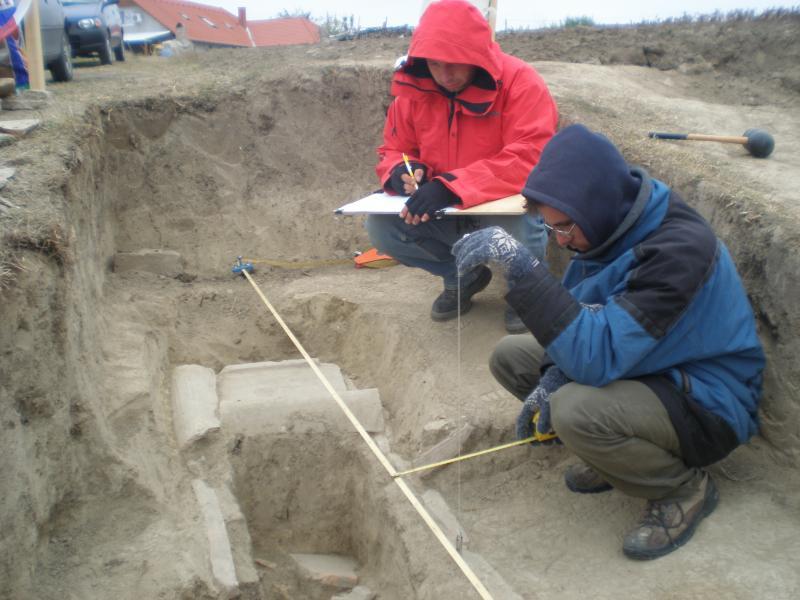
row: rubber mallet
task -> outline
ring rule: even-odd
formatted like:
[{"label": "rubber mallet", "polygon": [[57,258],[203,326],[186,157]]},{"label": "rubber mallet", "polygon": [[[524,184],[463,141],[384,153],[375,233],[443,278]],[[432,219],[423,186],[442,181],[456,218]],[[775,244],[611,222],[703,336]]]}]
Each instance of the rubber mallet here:
[{"label": "rubber mallet", "polygon": [[760,158],[766,158],[771,154],[774,148],[774,138],[767,132],[760,129],[749,129],[741,136],[723,136],[699,134],[686,134],[654,132],[649,132],[649,137],[657,139],[678,140],[709,141],[727,143],[734,143],[743,145],[752,156]]}]

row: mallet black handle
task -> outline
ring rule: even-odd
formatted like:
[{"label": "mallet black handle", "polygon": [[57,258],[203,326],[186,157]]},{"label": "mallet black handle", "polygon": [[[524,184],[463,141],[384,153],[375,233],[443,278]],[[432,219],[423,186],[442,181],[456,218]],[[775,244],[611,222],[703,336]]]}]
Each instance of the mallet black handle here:
[{"label": "mallet black handle", "polygon": [[651,138],[662,139],[679,140],[683,140],[687,139],[688,134],[673,133],[655,132],[649,132],[648,136]]}]

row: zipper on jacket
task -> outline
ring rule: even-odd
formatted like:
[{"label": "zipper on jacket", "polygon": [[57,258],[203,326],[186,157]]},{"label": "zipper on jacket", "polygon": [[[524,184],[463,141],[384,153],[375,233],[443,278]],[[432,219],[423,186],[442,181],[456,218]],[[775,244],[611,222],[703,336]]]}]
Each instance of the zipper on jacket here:
[{"label": "zipper on jacket", "polygon": [[448,132],[449,132],[452,125],[453,117],[454,119],[455,107],[455,102],[451,97],[450,100],[450,109],[448,119]]}]

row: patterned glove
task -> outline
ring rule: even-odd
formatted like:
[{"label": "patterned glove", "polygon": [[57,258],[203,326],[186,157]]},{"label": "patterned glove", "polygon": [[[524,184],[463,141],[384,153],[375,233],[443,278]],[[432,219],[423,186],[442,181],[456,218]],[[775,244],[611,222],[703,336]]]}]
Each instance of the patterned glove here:
[{"label": "patterned glove", "polygon": [[[394,168],[392,172],[388,183],[390,188],[398,194],[401,195],[406,195],[402,176],[409,174],[404,162]],[[422,180],[418,184],[420,187],[426,181],[427,169],[424,164],[414,161],[410,161],[412,172],[416,172],[419,168],[423,170]]]},{"label": "patterned glove", "polygon": [[456,259],[456,265],[459,273],[464,274],[483,264],[493,263],[502,269],[509,283],[515,283],[532,271],[540,263],[530,252],[502,228],[493,226],[465,235],[453,247],[452,252]]},{"label": "patterned glove", "polygon": [[523,403],[523,408],[517,419],[516,426],[516,433],[517,439],[525,439],[533,435],[533,418],[538,410],[539,416],[536,428],[537,432],[541,434],[552,433],[552,428],[550,418],[550,395],[564,385],[570,381],[557,366],[551,366],[545,371],[538,384]]},{"label": "patterned glove", "polygon": [[409,213],[413,216],[422,216],[427,213],[430,217],[434,217],[437,211],[454,204],[461,200],[442,183],[435,179],[420,186],[418,190],[412,195],[406,203]]}]

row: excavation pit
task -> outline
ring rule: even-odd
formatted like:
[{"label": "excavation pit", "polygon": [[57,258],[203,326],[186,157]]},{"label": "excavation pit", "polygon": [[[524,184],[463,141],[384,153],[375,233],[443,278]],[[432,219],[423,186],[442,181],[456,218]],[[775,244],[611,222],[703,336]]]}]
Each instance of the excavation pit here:
[{"label": "excavation pit", "polygon": [[[382,445],[397,467],[412,462],[466,422],[471,426],[464,452],[510,441],[518,404],[496,385],[486,366],[490,351],[502,335],[503,288],[494,283],[462,321],[460,364],[456,324],[432,325],[426,315],[439,283],[403,267],[358,271],[344,261],[370,245],[358,219],[334,217],[333,209],[376,188],[372,169],[387,99],[388,69],[367,65],[314,66],[288,78],[283,72],[244,88],[233,84],[189,95],[120,101],[88,110],[85,131],[64,150],[65,175],[46,191],[63,212],[54,229],[38,231],[17,246],[23,268],[5,292],[0,338],[8,349],[2,375],[3,481],[13,482],[2,500],[4,542],[1,577],[9,598],[218,598],[225,593],[213,571],[198,479],[214,490],[229,538],[241,593],[246,597],[329,598],[337,592],[304,572],[292,554],[333,555],[353,559],[359,582],[385,598],[469,598],[478,596],[356,433],[327,421],[338,411],[332,398],[315,397],[311,422],[295,415],[286,431],[260,428],[250,420],[226,430],[223,410],[220,429],[181,447],[175,435],[169,383],[177,366],[198,365],[220,376],[224,369],[248,363],[296,361],[299,353],[245,279],[229,272],[238,255],[255,260],[256,281],[313,357],[339,366],[350,389],[378,389],[385,419]],[[782,222],[758,193],[761,179],[738,195],[729,192],[703,160],[696,172],[685,168],[701,150],[646,146],[613,117],[615,102],[596,91],[611,72],[591,76],[587,66],[550,63],[541,69],[558,93],[564,121],[581,120],[614,135],[632,161],[644,163],[656,176],[677,183],[688,201],[701,209],[730,246],[750,290],[770,360],[761,437],[715,468],[722,494],[720,507],[683,550],[653,564],[633,566],[620,555],[619,537],[635,521],[640,503],[614,492],[595,499],[570,495],[561,483],[562,470],[574,460],[563,448],[519,448],[408,480],[419,497],[437,491],[470,538],[465,554],[496,598],[561,597],[794,597],[800,583],[796,569],[799,483],[793,460],[798,449],[796,348],[796,254],[775,250],[798,239],[791,209]],[[663,83],[663,74],[624,68],[614,74],[627,86]],[[762,167],[765,178],[790,168],[777,151]],[[579,80],[587,92],[568,87]],[[729,160],[721,148],[711,156]]]}]

